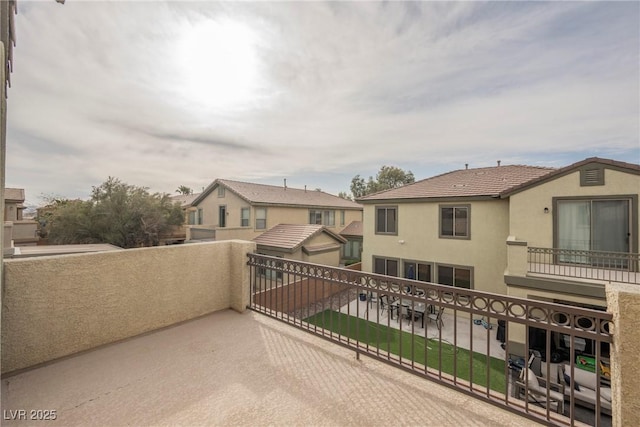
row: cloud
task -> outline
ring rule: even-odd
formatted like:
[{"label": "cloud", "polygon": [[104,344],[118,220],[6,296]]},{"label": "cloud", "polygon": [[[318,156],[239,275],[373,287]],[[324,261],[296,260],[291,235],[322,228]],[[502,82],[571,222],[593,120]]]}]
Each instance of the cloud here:
[{"label": "cloud", "polygon": [[21,3],[16,22],[18,42],[9,98],[7,184],[26,188],[28,198],[44,193],[81,197],[109,176],[157,191],[174,191],[180,184],[199,189],[218,177],[279,184],[283,178],[334,193],[348,189],[352,175],[372,176],[382,164],[393,164],[413,171],[418,179],[463,166],[495,164],[495,160],[532,164],[569,163],[593,155],[640,162],[640,65],[639,5],[635,3],[480,2],[230,2],[68,2],[63,6],[53,2]]}]

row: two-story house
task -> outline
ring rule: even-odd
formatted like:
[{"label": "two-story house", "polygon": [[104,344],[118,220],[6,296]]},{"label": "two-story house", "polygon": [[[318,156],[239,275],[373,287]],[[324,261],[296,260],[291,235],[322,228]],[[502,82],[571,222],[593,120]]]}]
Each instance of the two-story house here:
[{"label": "two-story house", "polygon": [[217,179],[190,203],[195,208],[197,225],[191,228],[191,234],[187,236],[188,241],[194,237],[193,229],[200,231],[204,229],[213,230],[215,240],[239,239],[252,240],[261,234],[279,224],[313,224],[322,225],[337,234],[353,221],[361,221],[363,208],[360,204],[317,190],[298,189],[285,186],[274,186],[221,179]]},{"label": "two-story house", "polygon": [[560,169],[516,165],[457,170],[394,189],[366,196],[358,200],[364,207],[364,248],[362,256],[362,270],[458,287],[600,309],[606,308],[604,284],[610,281],[640,284],[638,273],[638,195],[640,188],[640,165],[598,158],[590,158]]}]

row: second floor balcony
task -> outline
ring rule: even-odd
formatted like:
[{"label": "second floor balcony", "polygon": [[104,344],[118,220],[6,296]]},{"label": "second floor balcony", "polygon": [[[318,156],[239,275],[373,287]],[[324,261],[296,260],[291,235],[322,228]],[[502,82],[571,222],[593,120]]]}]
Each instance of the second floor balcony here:
[{"label": "second floor balcony", "polygon": [[[628,326],[639,316],[633,309],[620,313],[614,301],[637,303],[637,295],[618,294],[612,301],[612,313],[562,307],[554,304],[449,288],[438,285],[252,254],[255,244],[238,241],[218,242],[6,261],[3,286],[2,331],[3,409],[8,417],[3,423],[20,425],[21,409],[57,410],[57,425],[235,425],[239,424],[304,425],[446,425],[491,424],[506,425],[547,424],[636,425],[633,407],[640,389],[633,384],[634,347],[640,340],[635,329]],[[527,327],[565,334],[570,356],[564,361],[565,371],[574,376],[582,369],[571,355],[593,351],[595,367],[609,355],[611,384],[596,382],[594,407],[589,408],[569,386],[556,398],[543,380],[557,375],[555,362],[544,364],[552,358],[551,346],[525,360],[531,345]],[[589,339],[595,342],[588,350],[580,345]],[[443,306],[445,313],[438,322],[437,314]]]},{"label": "second floor balcony", "polygon": [[640,284],[640,253],[626,253],[550,248],[528,247],[528,273],[542,275],[558,276],[573,279],[583,279],[596,281]]}]

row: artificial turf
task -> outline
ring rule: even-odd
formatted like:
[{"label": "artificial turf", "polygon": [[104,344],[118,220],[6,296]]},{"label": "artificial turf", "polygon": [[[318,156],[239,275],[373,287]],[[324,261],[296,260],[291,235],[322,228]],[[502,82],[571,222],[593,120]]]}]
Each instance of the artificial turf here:
[{"label": "artificial turf", "polygon": [[[380,324],[331,310],[326,310],[306,319],[308,323],[319,326],[342,336],[358,341],[362,344],[399,356],[403,359],[434,368],[463,380],[469,381],[470,366],[469,361],[471,354],[473,361],[473,383],[485,387],[487,383],[487,369],[490,369],[490,389],[504,394],[506,390],[505,373],[505,360],[490,357],[458,347],[456,350],[453,345],[434,339],[429,339]],[[454,374],[454,359],[456,363]]]}]

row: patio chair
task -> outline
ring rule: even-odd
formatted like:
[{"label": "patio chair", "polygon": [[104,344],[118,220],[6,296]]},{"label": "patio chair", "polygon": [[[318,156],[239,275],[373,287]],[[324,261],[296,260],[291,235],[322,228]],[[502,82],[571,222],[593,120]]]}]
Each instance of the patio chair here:
[{"label": "patio chair", "polygon": [[401,305],[400,308],[400,319],[407,319],[408,323],[408,325],[413,321],[420,319],[422,314],[411,310],[411,308],[405,305]]},{"label": "patio chair", "polygon": [[389,312],[389,303],[390,305],[389,296],[387,295],[381,295],[379,298],[379,305],[381,314],[385,311]]},{"label": "patio chair", "polygon": [[519,380],[516,383],[516,396],[522,399],[526,392],[528,401],[539,405],[545,407],[555,408],[556,412],[560,414],[564,414],[564,385],[551,382],[549,382],[549,390],[547,390],[547,380],[536,375],[530,367],[521,371]]},{"label": "patio chair", "polygon": [[431,313],[428,314],[428,319],[431,323],[431,321],[435,322],[438,329],[441,329],[443,325],[442,315],[444,311],[444,307],[440,306],[435,312]]},{"label": "patio chair", "polygon": [[377,294],[373,292],[369,292],[368,297],[370,308],[372,308],[374,304],[378,304],[379,299],[378,298]]}]

